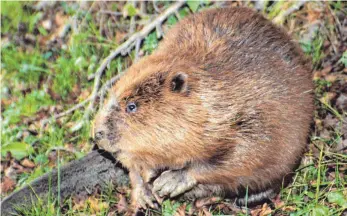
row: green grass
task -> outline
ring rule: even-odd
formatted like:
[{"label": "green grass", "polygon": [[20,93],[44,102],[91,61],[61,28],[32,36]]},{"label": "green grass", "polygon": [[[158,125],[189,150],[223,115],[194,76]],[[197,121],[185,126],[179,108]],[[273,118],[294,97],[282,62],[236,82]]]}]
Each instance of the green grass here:
[{"label": "green grass", "polygon": [[[54,168],[80,157],[90,150],[90,125],[84,125],[78,132],[70,132],[71,127],[77,122],[81,121],[84,115],[83,110],[77,110],[72,114],[50,123],[41,130],[39,122],[42,118],[52,117],[52,112],[59,113],[86,99],[92,90],[93,82],[88,80],[88,75],[93,74],[103,59],[119,45],[115,39],[122,24],[129,25],[129,18],[120,17],[118,23],[107,19],[107,24],[101,27],[96,13],[91,10],[91,2],[87,8],[80,8],[77,3],[58,2],[55,8],[67,18],[73,16],[77,19],[78,29],[69,31],[63,39],[63,45],[43,45],[40,40],[48,41],[48,36],[54,34],[57,29],[47,30],[42,27],[41,22],[47,18],[45,12],[32,9],[33,2],[16,2],[2,1],[1,6],[1,31],[6,42],[1,45],[1,97],[2,103],[1,136],[2,158],[9,150],[18,161],[27,157],[37,165],[31,172],[22,174],[17,177],[17,189]],[[331,148],[337,145],[342,136],[341,127],[336,127],[329,139],[318,136],[312,132],[309,148],[301,165],[295,173],[293,183],[281,191],[282,207],[273,207],[273,214],[296,215],[339,215],[347,209],[347,179],[343,169],[347,163],[347,156],[332,152]],[[76,215],[77,213],[107,215],[111,206],[117,203],[114,188],[108,188],[96,200],[101,206],[96,213],[93,207],[95,200],[87,200],[77,211],[71,198],[65,201],[63,211],[65,215]],[[311,40],[300,40],[300,28],[293,33],[306,54],[311,57],[315,69],[321,70],[321,60],[325,57],[324,44],[328,36],[324,31],[317,31]],[[329,101],[321,101],[333,83],[320,77],[315,81],[316,107],[316,119],[328,113],[339,119],[341,126],[346,115],[331,105]],[[61,213],[56,197],[50,197],[47,202],[39,202],[31,209],[20,209],[24,215],[57,215]],[[189,0],[187,5],[178,11],[179,17],[171,15],[165,24],[170,28],[182,18],[194,12],[200,11],[216,5],[208,1],[195,2]],[[130,66],[134,57],[134,50],[129,57],[119,56],[111,62],[102,79],[102,83]],[[263,10],[270,19],[282,13],[283,8],[291,5],[286,2],[280,1],[272,4],[268,2]],[[157,48],[159,40],[155,31],[144,39],[141,49],[146,56]],[[165,215],[172,215],[183,203],[167,200],[159,211],[149,211],[148,214]],[[18,25],[25,25],[27,29],[26,34],[36,38],[33,44],[21,44],[13,38],[23,37],[18,31]],[[334,12],[343,10],[342,1],[328,3]],[[50,158],[51,153],[58,149],[63,149],[61,157],[52,162]],[[128,3],[127,10],[128,16],[134,16],[139,10]],[[112,1],[110,8],[115,11],[119,9],[121,3]],[[347,52],[338,60],[346,66]],[[220,210],[211,208],[208,210],[214,214],[221,214]],[[171,2],[159,2],[167,9]],[[327,178],[326,173],[334,173],[335,178]],[[112,32],[105,36],[100,28]],[[186,203],[186,213],[191,207],[191,203]],[[148,14],[154,13],[154,8],[148,8]],[[329,22],[326,29],[333,29]],[[287,27],[287,20],[283,20],[283,24]],[[248,215],[240,211],[237,215]],[[291,20],[297,17],[290,15]],[[109,206],[103,206],[105,202]]]}]

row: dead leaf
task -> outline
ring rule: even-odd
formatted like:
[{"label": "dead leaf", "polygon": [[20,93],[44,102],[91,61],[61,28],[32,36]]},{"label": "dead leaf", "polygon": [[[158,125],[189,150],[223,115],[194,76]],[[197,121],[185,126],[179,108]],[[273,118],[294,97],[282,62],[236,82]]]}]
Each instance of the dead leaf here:
[{"label": "dead leaf", "polygon": [[314,71],[313,80],[315,81],[320,79],[321,77],[322,79],[322,75],[321,71]]},{"label": "dead leaf", "polygon": [[341,110],[347,111],[347,96],[346,94],[342,94],[337,98],[336,103],[336,107]]},{"label": "dead leaf", "polygon": [[315,128],[316,127],[318,131],[322,131],[323,129],[323,121],[320,119],[316,119],[318,118],[314,119],[315,124]]},{"label": "dead leaf", "polygon": [[25,158],[25,159],[21,161],[21,165],[28,168],[34,168],[35,166],[34,162],[30,161],[29,159]]},{"label": "dead leaf", "polygon": [[89,90],[88,89],[83,91],[79,94],[78,100],[82,101],[83,100],[87,99],[90,95],[91,94]]},{"label": "dead leaf", "polygon": [[345,149],[347,149],[347,139],[344,139],[343,141],[341,138],[334,149],[335,152],[339,152]]},{"label": "dead leaf", "polygon": [[74,202],[72,209],[76,211],[83,210],[85,206],[85,203],[82,201],[78,201],[80,202]]},{"label": "dead leaf", "polygon": [[307,19],[309,23],[312,23],[318,21],[316,20],[320,20],[321,14],[321,10],[318,9],[315,5],[316,4],[307,4]]},{"label": "dead leaf", "polygon": [[115,39],[116,43],[120,44],[124,39],[127,34],[126,32],[121,31],[117,31],[115,37]]},{"label": "dead leaf", "polygon": [[49,31],[50,30],[52,29],[52,21],[48,19],[43,21],[42,20],[42,24],[43,28],[44,28]]},{"label": "dead leaf", "polygon": [[337,80],[337,76],[335,75],[327,75],[326,77],[325,75],[325,80],[327,80],[327,81],[332,83],[336,81]]},{"label": "dead leaf", "polygon": [[111,211],[106,215],[109,216],[117,216],[117,215],[115,211]]},{"label": "dead leaf", "polygon": [[4,173],[6,177],[8,177],[12,179],[16,179],[17,177],[17,172],[14,168],[12,164],[11,166],[6,169]]},{"label": "dead leaf", "polygon": [[174,215],[175,216],[185,216],[186,215],[185,212],[186,208],[186,204],[184,204],[179,207],[177,209]]},{"label": "dead leaf", "polygon": [[286,206],[281,209],[284,211],[288,211],[286,212],[290,211],[288,212],[294,211],[297,209],[293,206]]},{"label": "dead leaf", "polygon": [[263,216],[271,214],[272,210],[271,209],[267,204],[268,203],[264,203],[262,207],[251,211],[251,215],[254,216]]},{"label": "dead leaf", "polygon": [[331,72],[332,68],[332,66],[330,65],[326,67],[320,71],[322,75],[322,76],[326,76],[327,74]]},{"label": "dead leaf", "polygon": [[[205,206],[202,210],[203,215],[202,213],[201,215],[208,216],[212,216],[212,212],[211,214]],[[200,215],[200,214],[199,213],[199,215]]]},{"label": "dead leaf", "polygon": [[336,93],[332,92],[330,92],[326,93],[321,99],[320,97],[320,101],[324,104],[330,104],[331,100],[332,100],[336,97]]},{"label": "dead leaf", "polygon": [[119,201],[118,202],[116,205],[117,210],[119,213],[123,213],[127,211],[128,209],[128,204],[126,198],[124,194],[118,193],[117,196]]},{"label": "dead leaf", "polygon": [[72,198],[73,206],[73,210],[80,210],[84,209],[86,204],[86,200],[88,199],[88,195],[86,191],[84,191],[80,193],[73,196]]},{"label": "dead leaf", "polygon": [[10,177],[4,176],[4,177],[1,183],[1,190],[0,194],[5,194],[12,191],[15,187],[16,186],[16,182],[12,179]]},{"label": "dead leaf", "polygon": [[95,213],[99,212],[103,209],[105,209],[109,207],[109,204],[105,202],[102,202],[98,199],[94,197],[89,197],[88,200],[89,206],[92,212]]},{"label": "dead leaf", "polygon": [[69,18],[62,13],[64,12],[58,12],[55,17],[55,19],[54,19],[57,26],[59,27],[65,24],[68,19]]},{"label": "dead leaf", "polygon": [[195,207],[198,209],[202,208],[203,206],[210,205],[214,204],[220,201],[222,199],[219,197],[210,197],[212,198],[208,198],[198,199],[195,203]]},{"label": "dead leaf", "polygon": [[327,128],[335,128],[338,124],[339,122],[340,121],[331,114],[328,114],[324,120],[324,127]]},{"label": "dead leaf", "polygon": [[276,208],[280,208],[285,205],[284,201],[281,200],[280,194],[279,194],[273,199],[272,200],[272,201],[274,204]]}]

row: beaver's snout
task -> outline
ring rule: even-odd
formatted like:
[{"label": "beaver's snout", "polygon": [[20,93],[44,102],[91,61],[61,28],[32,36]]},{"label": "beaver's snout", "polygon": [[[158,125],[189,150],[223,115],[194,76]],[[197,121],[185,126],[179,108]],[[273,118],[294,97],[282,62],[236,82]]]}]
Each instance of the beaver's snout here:
[{"label": "beaver's snout", "polygon": [[112,140],[109,140],[106,134],[106,131],[102,131],[102,130],[100,131],[96,131],[94,135],[94,142],[98,147],[107,151],[114,152],[116,148],[114,147],[116,146],[112,146],[111,141]]},{"label": "beaver's snout", "polygon": [[96,140],[97,142],[103,139],[104,138],[106,133],[104,132],[106,131],[96,131],[94,135],[95,142]]},{"label": "beaver's snout", "polygon": [[95,131],[94,139],[95,143],[99,146],[101,147],[105,146],[109,146],[110,145],[110,141],[108,140],[106,136],[106,132],[104,131],[97,131],[96,133]]}]

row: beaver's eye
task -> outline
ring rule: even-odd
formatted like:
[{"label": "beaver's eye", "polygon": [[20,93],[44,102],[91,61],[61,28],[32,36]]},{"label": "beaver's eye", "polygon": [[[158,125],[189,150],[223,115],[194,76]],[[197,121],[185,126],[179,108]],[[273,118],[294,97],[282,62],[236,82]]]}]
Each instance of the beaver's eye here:
[{"label": "beaver's eye", "polygon": [[137,105],[133,102],[131,102],[127,104],[126,111],[128,113],[132,113],[136,112],[137,108]]}]

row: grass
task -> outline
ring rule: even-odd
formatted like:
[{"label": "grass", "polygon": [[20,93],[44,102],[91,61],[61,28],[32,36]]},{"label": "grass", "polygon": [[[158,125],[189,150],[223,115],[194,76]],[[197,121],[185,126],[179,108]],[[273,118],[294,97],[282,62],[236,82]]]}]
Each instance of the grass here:
[{"label": "grass", "polygon": [[[49,171],[77,158],[81,157],[91,149],[89,125],[84,125],[79,132],[70,132],[71,127],[83,118],[83,110],[79,110],[46,126],[41,132],[39,120],[50,117],[54,113],[59,113],[86,99],[92,90],[93,82],[88,80],[88,75],[93,74],[104,57],[121,43],[119,37],[127,32],[130,18],[138,14],[139,8],[131,5],[118,2],[110,2],[108,6],[110,10],[117,11],[126,8],[129,18],[120,17],[117,22],[109,20],[103,26],[97,13],[92,9],[97,3],[88,3],[86,7],[82,7],[76,2],[58,2],[51,14],[41,10],[34,10],[34,2],[16,2],[2,1],[1,6],[1,30],[2,34],[1,55],[1,152],[3,161],[8,150],[18,162],[26,158],[34,162],[35,168],[16,176],[16,189]],[[346,112],[337,109],[327,95],[335,82],[322,77],[315,79],[316,110],[315,119],[321,122],[328,114],[339,120],[338,127],[330,128],[328,137],[321,136],[319,126],[316,121],[311,137],[309,147],[301,165],[295,173],[292,184],[281,191],[279,201],[271,206],[273,215],[339,215],[346,211],[347,206],[346,175],[347,156],[341,153],[333,152],[334,147],[343,140],[342,126],[346,120]],[[322,60],[327,57],[325,42],[330,38],[334,38],[336,32],[334,23],[324,16],[318,18],[328,31],[315,31],[312,36],[303,40],[301,32],[310,27],[311,23],[302,20],[304,16],[313,15],[317,13],[311,8],[322,7],[325,11],[328,7],[335,13],[345,12],[341,1],[325,3],[312,2],[279,22],[287,29],[291,29],[293,35],[307,55],[311,57],[315,70],[323,70]],[[114,205],[119,201],[115,197],[115,189],[110,187],[100,195],[95,195],[78,204],[71,198],[65,201],[62,210],[64,215],[89,214],[106,215],[114,210]],[[177,15],[170,16],[163,27],[169,28],[177,23],[182,17],[217,5],[208,1],[188,1],[187,6],[179,10]],[[57,197],[49,197],[48,203],[40,202],[31,209],[20,209],[24,215],[57,215],[61,214]],[[131,65],[134,58],[134,50],[129,57],[117,57],[108,67],[101,82],[105,82]],[[262,12],[271,19],[279,15],[294,3],[282,1],[272,3],[268,1]],[[163,203],[161,211],[151,211],[146,213],[151,214],[172,215],[185,204],[185,211],[189,211],[191,203],[182,203],[168,200]],[[146,55],[152,53],[160,43],[155,31],[144,39],[141,50]],[[69,31],[62,39],[57,36],[65,25],[65,21],[74,16],[79,27]],[[223,212],[217,205],[207,210],[214,214],[222,214]],[[346,50],[338,61],[347,66],[347,54]],[[48,20],[54,20],[55,26],[46,29],[43,23]],[[148,5],[148,16],[143,16],[143,23],[156,10]],[[160,2],[161,9],[168,7],[171,2]],[[248,215],[250,211],[239,211],[237,215]],[[254,6],[249,3],[243,2],[249,6]],[[61,148],[65,151],[56,151]]]}]

